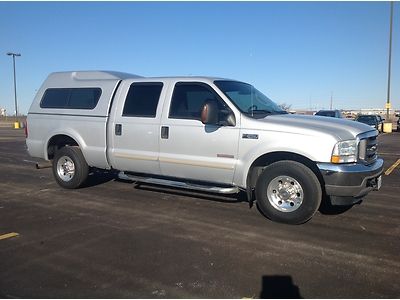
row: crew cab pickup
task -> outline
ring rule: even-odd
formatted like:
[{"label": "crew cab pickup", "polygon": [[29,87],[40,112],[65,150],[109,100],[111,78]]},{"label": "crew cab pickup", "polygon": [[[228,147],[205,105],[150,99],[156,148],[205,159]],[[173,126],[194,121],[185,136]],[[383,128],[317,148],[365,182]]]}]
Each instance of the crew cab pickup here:
[{"label": "crew cab pickup", "polygon": [[266,217],[276,221],[293,224],[304,223],[312,217],[323,201],[329,201],[331,205],[350,206],[358,202],[371,191],[380,189],[383,160],[377,157],[377,130],[358,122],[315,116],[290,115],[250,84],[228,79],[205,77],[174,77],[148,78],[130,74],[107,71],[81,71],[77,72],[62,72],[50,74],[38,91],[29,111],[27,119],[27,148],[31,156],[51,161],[55,179],[60,186],[66,188],[77,188],[83,186],[91,168],[119,170],[119,178],[135,181],[222,194],[245,192],[250,203],[255,202]]}]

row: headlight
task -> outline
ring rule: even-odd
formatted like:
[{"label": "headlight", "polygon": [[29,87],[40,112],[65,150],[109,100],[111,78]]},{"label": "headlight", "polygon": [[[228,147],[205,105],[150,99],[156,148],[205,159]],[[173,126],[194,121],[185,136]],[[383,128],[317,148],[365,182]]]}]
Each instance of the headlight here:
[{"label": "headlight", "polygon": [[348,141],[343,141],[336,143],[333,150],[331,158],[331,162],[334,163],[345,163],[356,162],[357,160],[357,144],[356,140],[346,140]]}]

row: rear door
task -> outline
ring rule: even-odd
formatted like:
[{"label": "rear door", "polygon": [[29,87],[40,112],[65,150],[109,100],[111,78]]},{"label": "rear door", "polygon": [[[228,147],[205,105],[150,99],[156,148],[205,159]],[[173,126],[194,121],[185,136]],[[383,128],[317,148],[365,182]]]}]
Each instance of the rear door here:
[{"label": "rear door", "polygon": [[111,114],[112,118],[108,128],[108,135],[110,140],[109,157],[112,167],[119,170],[153,174],[160,174],[159,153],[159,131],[163,100],[165,97],[167,86],[166,82],[157,80],[142,82],[144,81],[127,80],[122,83],[116,96],[116,103],[114,103]]}]

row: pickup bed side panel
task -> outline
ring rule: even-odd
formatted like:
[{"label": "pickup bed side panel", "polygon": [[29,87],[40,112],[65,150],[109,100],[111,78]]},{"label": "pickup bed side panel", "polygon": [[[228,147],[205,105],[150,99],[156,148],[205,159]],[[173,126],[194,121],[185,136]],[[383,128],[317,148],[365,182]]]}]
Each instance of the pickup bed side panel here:
[{"label": "pickup bed side panel", "polygon": [[47,148],[52,137],[59,135],[65,135],[75,140],[81,149],[88,165],[100,168],[109,168],[105,157],[105,137],[104,133],[106,129],[106,123],[107,117],[73,116],[59,116],[51,114],[34,114],[29,114],[28,122],[31,132],[35,132],[35,138],[31,138],[27,142],[29,153],[33,156],[48,159]]},{"label": "pickup bed side panel", "polygon": [[[119,80],[87,80],[83,81],[71,80],[53,80],[50,75],[39,90],[30,108],[27,119],[28,129],[28,137],[26,141],[29,154],[33,157],[38,157],[48,160],[48,143],[55,135],[65,135],[73,139],[78,143],[89,166],[106,169],[110,168],[106,154],[106,129],[108,117],[108,109],[114,92]],[[79,88],[81,87],[92,87],[101,88],[102,92],[99,101],[94,109],[74,109],[52,108],[41,108],[41,100],[47,88]]]}]

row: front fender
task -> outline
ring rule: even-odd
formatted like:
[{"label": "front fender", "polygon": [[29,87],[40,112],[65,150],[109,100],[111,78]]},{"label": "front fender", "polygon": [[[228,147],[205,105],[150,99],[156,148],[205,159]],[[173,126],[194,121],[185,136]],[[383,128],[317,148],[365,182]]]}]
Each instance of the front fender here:
[{"label": "front fender", "polygon": [[270,154],[277,152],[283,152],[290,153],[302,156],[314,162],[329,162],[336,139],[330,136],[322,137],[309,136],[305,135],[281,132],[258,132],[258,139],[244,139],[242,132],[240,137],[238,161],[234,179],[235,184],[242,188],[246,188],[248,172],[255,161],[263,155]]}]

